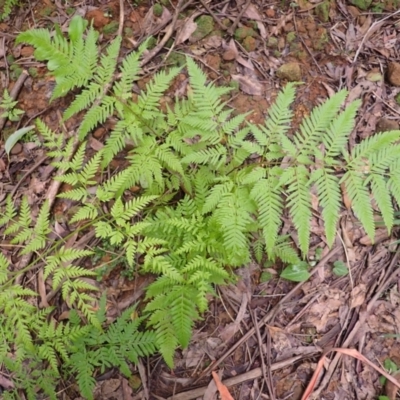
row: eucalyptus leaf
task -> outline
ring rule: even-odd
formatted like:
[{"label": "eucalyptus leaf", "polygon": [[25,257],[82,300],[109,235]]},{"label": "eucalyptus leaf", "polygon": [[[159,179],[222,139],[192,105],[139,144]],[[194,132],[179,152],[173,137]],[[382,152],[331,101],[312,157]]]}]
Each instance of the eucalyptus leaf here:
[{"label": "eucalyptus leaf", "polygon": [[34,129],[36,127],[33,125],[26,127],[20,129],[16,131],[8,137],[5,143],[5,150],[8,156],[10,152],[16,143],[25,135]]}]

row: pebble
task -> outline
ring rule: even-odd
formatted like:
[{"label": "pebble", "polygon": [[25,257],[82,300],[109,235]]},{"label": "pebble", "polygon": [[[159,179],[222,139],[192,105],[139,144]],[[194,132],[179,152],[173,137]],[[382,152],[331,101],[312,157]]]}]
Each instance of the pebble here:
[{"label": "pebble", "polygon": [[301,73],[301,69],[299,64],[295,62],[290,62],[285,64],[284,63],[281,67],[280,66],[276,72],[276,74],[278,78],[293,82],[300,81],[301,81],[302,78]]},{"label": "pebble", "polygon": [[392,63],[389,63],[387,71],[387,77],[390,84],[396,86],[400,86],[400,63],[394,62],[390,62]]},{"label": "pebble", "polygon": [[21,153],[23,151],[23,147],[21,143],[16,143],[13,147],[10,152],[11,155],[17,155]]},{"label": "pebble", "polygon": [[233,50],[229,49],[225,51],[222,56],[223,60],[227,61],[231,61],[235,60],[236,56],[236,52]]}]

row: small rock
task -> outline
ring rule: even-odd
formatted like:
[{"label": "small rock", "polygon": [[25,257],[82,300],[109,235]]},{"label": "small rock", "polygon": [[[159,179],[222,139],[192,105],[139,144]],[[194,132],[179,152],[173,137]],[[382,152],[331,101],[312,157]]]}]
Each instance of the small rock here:
[{"label": "small rock", "polygon": [[99,9],[95,9],[88,12],[85,17],[89,22],[93,22],[93,27],[97,29],[101,29],[105,26],[110,23],[110,19],[105,16],[103,11]]},{"label": "small rock", "polygon": [[400,64],[396,62],[390,62],[388,66],[387,75],[389,83],[395,86],[400,86]]},{"label": "small rock", "polygon": [[399,129],[399,123],[394,120],[390,120],[386,118],[383,117],[377,122],[376,127],[376,131],[379,132],[385,132]]},{"label": "small rock", "polygon": [[202,16],[201,16],[195,21],[197,25],[197,28],[190,37],[189,40],[192,44],[202,39],[212,32],[213,31],[214,23],[213,18],[210,16],[204,15]]},{"label": "small rock", "polygon": [[247,37],[249,36],[252,37],[256,36],[256,32],[251,28],[247,27],[242,27],[235,30],[235,34],[234,35],[236,40],[242,40]]},{"label": "small rock", "polygon": [[21,53],[20,51],[21,56],[25,57],[29,57],[33,55],[34,51],[34,48],[30,46],[25,46],[21,48]]},{"label": "small rock", "polygon": [[301,72],[300,65],[295,62],[291,62],[289,63],[284,64],[277,70],[276,74],[278,78],[293,82],[297,81],[301,81]]},{"label": "small rock", "polygon": [[21,153],[23,149],[23,147],[21,143],[16,143],[12,149],[11,148],[10,154],[13,155],[17,155]]},{"label": "small rock", "polygon": [[234,50],[230,49],[229,49],[225,51],[222,56],[223,60],[227,61],[231,61],[235,60],[236,56],[236,52]]},{"label": "small rock", "polygon": [[96,129],[93,134],[93,137],[97,139],[98,139],[102,138],[106,131],[107,130],[103,127],[99,127],[101,128]]},{"label": "small rock", "polygon": [[267,17],[272,18],[276,17],[275,16],[275,10],[271,8],[267,9],[269,10],[265,10],[267,11],[265,12]]}]

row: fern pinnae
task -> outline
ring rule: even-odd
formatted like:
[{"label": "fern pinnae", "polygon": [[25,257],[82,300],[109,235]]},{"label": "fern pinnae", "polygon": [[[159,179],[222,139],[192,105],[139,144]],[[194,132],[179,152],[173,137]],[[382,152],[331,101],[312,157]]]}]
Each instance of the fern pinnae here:
[{"label": "fern pinnae", "polygon": [[89,132],[94,128],[100,124],[105,122],[107,118],[111,116],[114,112],[115,106],[115,98],[108,96],[104,96],[101,101],[99,105],[96,104],[86,113],[78,130],[78,136],[80,141],[83,141]]},{"label": "fern pinnae", "polygon": [[311,200],[309,188],[309,171],[303,166],[298,166],[293,168],[293,178],[288,182],[288,186],[287,193],[288,191],[287,203],[294,225],[298,233],[299,244],[302,252],[305,256],[307,254],[309,247],[309,241],[311,217]]},{"label": "fern pinnae", "polygon": [[340,183],[344,183],[353,209],[357,217],[362,224],[368,236],[373,240],[375,233],[375,227],[371,202],[368,189],[365,183],[365,178],[361,173],[353,171],[349,171],[341,178]]},{"label": "fern pinnae", "polygon": [[361,104],[360,100],[357,100],[350,103],[331,123],[325,134],[323,136],[323,143],[325,147],[325,159],[333,159],[343,153],[343,149],[345,149],[348,141],[348,137],[354,126],[354,122],[356,114]]},{"label": "fern pinnae", "polygon": [[386,146],[388,146],[400,139],[400,130],[395,130],[397,131],[393,131],[378,133],[365,139],[360,143],[354,146],[350,154],[346,158],[347,164],[347,169],[358,169],[364,165],[365,165],[365,160],[373,154]]},{"label": "fern pinnae", "polygon": [[[285,135],[290,128],[290,124],[293,114],[290,108],[295,98],[295,83],[288,83],[278,94],[276,99],[268,110],[268,116],[265,120],[265,128],[261,127],[268,138],[273,138],[278,135]],[[258,139],[263,140],[257,131]]]},{"label": "fern pinnae", "polygon": [[222,197],[225,193],[230,193],[234,186],[233,182],[230,180],[226,180],[228,181],[214,186],[211,190],[209,195],[206,199],[204,206],[201,213],[205,214],[215,209]]},{"label": "fern pinnae", "polygon": [[307,156],[314,153],[314,148],[321,142],[322,136],[339,110],[340,107],[343,103],[347,95],[347,91],[343,90],[334,95],[323,104],[313,109],[313,110],[309,116],[303,119],[298,131],[294,136],[293,141],[297,148],[297,154]]},{"label": "fern pinnae", "polygon": [[374,199],[377,204],[380,211],[382,215],[384,223],[389,233],[390,233],[394,223],[394,211],[393,207],[392,202],[388,188],[387,180],[380,175],[376,174],[372,174],[366,179],[366,184],[370,183],[371,188]]},{"label": "fern pinnae", "polygon": [[341,195],[340,190],[339,180],[335,175],[333,170],[327,168],[315,170],[312,174],[311,180],[314,181],[317,188],[318,197],[322,210],[322,214],[324,222],[326,236],[328,245],[332,246],[335,239],[337,226],[340,216]]},{"label": "fern pinnae", "polygon": [[265,180],[264,178],[258,181],[253,187],[251,191],[251,195],[257,205],[259,222],[263,232],[267,253],[271,255],[278,236],[279,227],[281,226],[281,215],[283,208],[283,202],[278,179],[271,174]]},{"label": "fern pinnae", "polygon": [[141,93],[138,100],[138,106],[141,113],[142,113],[146,119],[146,115],[151,118],[152,113],[159,114],[159,102],[161,97],[168,88],[172,80],[177,76],[181,69],[182,68],[171,68],[167,74],[163,71],[156,74],[152,81],[148,84],[146,88],[146,92]]}]

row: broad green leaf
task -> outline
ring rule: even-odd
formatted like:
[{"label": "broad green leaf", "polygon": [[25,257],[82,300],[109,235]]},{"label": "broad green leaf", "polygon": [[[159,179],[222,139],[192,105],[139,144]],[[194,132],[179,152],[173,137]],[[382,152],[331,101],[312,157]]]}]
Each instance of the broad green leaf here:
[{"label": "broad green leaf", "polygon": [[309,266],[307,262],[302,261],[297,264],[294,264],[290,265],[283,270],[281,274],[281,277],[288,280],[296,282],[303,282],[309,279],[310,275],[308,271]]},{"label": "broad green leaf", "polygon": [[343,276],[348,274],[348,272],[349,272],[347,267],[346,264],[341,261],[335,261],[334,264],[333,273],[338,276]]},{"label": "broad green leaf", "polygon": [[5,143],[5,150],[8,156],[10,152],[16,143],[25,135],[34,129],[36,127],[33,125],[20,129],[16,131],[8,137]]}]

